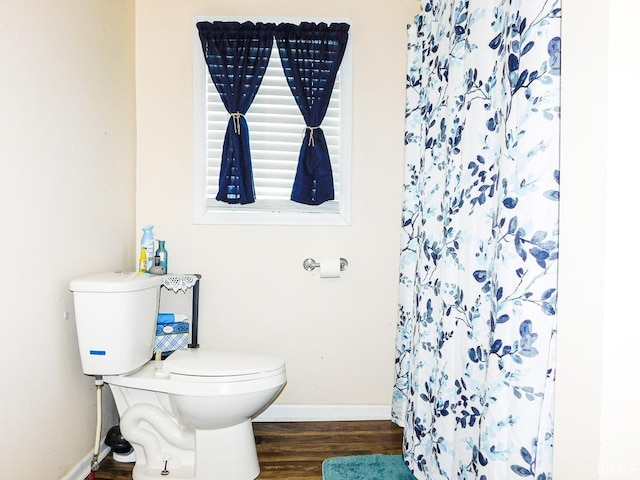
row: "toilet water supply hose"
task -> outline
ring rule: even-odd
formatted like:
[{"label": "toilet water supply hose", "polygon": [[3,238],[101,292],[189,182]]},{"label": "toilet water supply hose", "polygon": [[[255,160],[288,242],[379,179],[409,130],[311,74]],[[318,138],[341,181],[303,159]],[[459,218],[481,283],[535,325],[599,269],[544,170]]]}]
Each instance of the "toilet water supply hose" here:
[{"label": "toilet water supply hose", "polygon": [[101,435],[102,406],[101,397],[101,393],[104,382],[103,383],[102,377],[96,376],[95,384],[96,386],[96,408],[97,412],[96,417],[96,429],[93,458],[91,464],[91,472],[89,476],[89,480],[95,480],[95,472],[97,472],[99,468],[99,455]]}]

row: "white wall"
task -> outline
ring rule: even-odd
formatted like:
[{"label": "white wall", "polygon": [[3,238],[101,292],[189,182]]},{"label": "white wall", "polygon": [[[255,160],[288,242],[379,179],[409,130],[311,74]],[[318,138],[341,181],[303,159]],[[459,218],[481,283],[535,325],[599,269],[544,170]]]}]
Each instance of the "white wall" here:
[{"label": "white wall", "polygon": [[640,6],[632,0],[597,1],[565,0],[563,4],[563,50],[561,196],[561,252],[556,416],[555,479],[640,480],[637,431],[640,421],[637,405],[640,400],[640,392],[635,365],[636,340],[640,333],[633,300],[637,295],[639,261],[633,250],[632,226],[636,216],[634,205],[638,204],[634,183],[638,177],[638,154],[631,149],[637,130],[636,114],[640,107],[632,80],[638,76],[639,64],[633,49],[635,42],[634,20],[638,15]]},{"label": "white wall", "polygon": [[[92,379],[81,373],[68,281],[78,275],[125,266],[133,260],[135,158],[134,61],[134,9],[128,0],[0,1],[0,250],[2,257],[0,293],[3,315],[0,386],[0,479],[55,479],[61,477],[92,449],[95,425],[95,390]],[[112,425],[116,418],[106,393],[105,421]],[[63,312],[71,312],[71,319],[65,319]]]},{"label": "white wall", "polygon": [[609,16],[609,34],[606,186],[605,297],[602,400],[601,439],[599,470],[601,480],[621,480],[640,479],[640,440],[637,434],[640,423],[640,390],[638,370],[638,340],[640,336],[640,318],[635,301],[640,290],[640,257],[637,253],[635,233],[639,204],[637,184],[640,178],[640,154],[634,147],[640,123],[637,118],[640,107],[636,79],[640,78],[640,56],[633,51],[637,41],[636,19],[640,17],[640,4],[635,0],[611,0]]},{"label": "white wall", "polygon": [[562,50],[562,93],[560,235],[560,266],[559,270],[557,380],[554,478],[590,480],[598,478],[602,376],[602,333],[604,276],[604,188],[606,149],[606,107],[607,3],[599,0],[564,0],[563,5]]},{"label": "white wall", "polygon": [[[217,1],[137,0],[136,9],[138,156],[137,220],[139,240],[141,225],[155,223],[158,238],[165,239],[169,255],[169,271],[202,273],[200,344],[266,351],[286,358],[289,382],[278,402],[284,404],[345,405],[390,405],[393,381],[403,149],[406,28],[420,5],[413,0],[347,1],[340,0],[283,2],[279,0],[221,2]],[[351,18],[353,47],[353,162],[352,225],[345,227],[232,226],[192,225],[193,103],[192,79],[193,17],[200,15],[236,15]],[[304,258],[346,257],[350,266],[340,280],[319,278],[301,268]]]},{"label": "white wall", "polygon": [[640,476],[638,429],[640,425],[640,387],[637,380],[636,356],[640,327],[634,303],[640,284],[637,273],[640,261],[634,250],[633,224],[637,217],[637,178],[640,173],[639,156],[633,149],[637,135],[637,113],[640,107],[635,85],[640,65],[634,50],[637,30],[634,23],[640,13],[640,6],[635,0],[563,0],[563,47],[561,201],[561,265],[560,269],[555,461],[554,479],[638,480]]}]

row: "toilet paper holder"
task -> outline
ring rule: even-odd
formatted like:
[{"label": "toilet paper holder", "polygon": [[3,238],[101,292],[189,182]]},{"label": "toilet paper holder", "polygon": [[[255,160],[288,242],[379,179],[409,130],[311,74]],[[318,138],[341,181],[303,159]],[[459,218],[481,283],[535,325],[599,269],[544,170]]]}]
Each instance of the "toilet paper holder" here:
[{"label": "toilet paper holder", "polygon": [[[315,269],[320,267],[320,263],[315,261],[313,258],[308,258],[303,261],[303,268],[308,271],[311,271]],[[340,263],[340,271],[344,271],[348,268],[348,263],[346,259],[342,258],[339,259]]]}]

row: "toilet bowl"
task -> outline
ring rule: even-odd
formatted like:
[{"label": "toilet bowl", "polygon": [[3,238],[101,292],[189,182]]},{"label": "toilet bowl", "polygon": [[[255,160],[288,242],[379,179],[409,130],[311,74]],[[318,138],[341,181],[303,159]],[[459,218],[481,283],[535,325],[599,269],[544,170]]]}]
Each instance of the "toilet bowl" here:
[{"label": "toilet bowl", "polygon": [[134,480],[147,480],[165,478],[202,480],[206,479],[253,480],[259,475],[259,466],[251,421],[273,402],[287,381],[284,360],[269,355],[204,349],[175,350],[165,361],[149,361],[138,370],[130,374],[103,376],[104,380],[111,388],[120,417],[120,428],[124,437],[131,443],[136,453],[136,461],[133,471]]},{"label": "toilet bowl", "polygon": [[78,344],[83,372],[110,385],[120,417],[120,429],[123,436],[133,447],[136,459],[132,474],[134,480],[148,480],[166,478],[173,480],[253,480],[259,475],[259,467],[251,421],[273,402],[286,383],[285,363],[281,358],[262,354],[192,348],[174,351],[164,360],[151,360],[155,337],[161,285],[187,284],[186,278],[178,275],[157,276],[144,273],[119,271],[94,274],[72,280],[70,286],[74,299]]}]

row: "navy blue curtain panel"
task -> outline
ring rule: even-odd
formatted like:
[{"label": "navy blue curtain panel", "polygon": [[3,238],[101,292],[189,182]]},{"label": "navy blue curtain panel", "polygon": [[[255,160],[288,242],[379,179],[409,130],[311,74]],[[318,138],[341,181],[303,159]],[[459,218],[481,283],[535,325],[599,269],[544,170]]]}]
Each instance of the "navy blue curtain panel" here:
[{"label": "navy blue curtain panel", "polygon": [[347,45],[349,25],[345,23],[319,24],[304,22],[299,25],[284,23],[277,25],[275,35],[284,73],[293,95],[306,123],[305,133],[299,156],[298,165],[290,200],[309,205],[318,205],[334,198],[334,185],[329,153],[324,134],[320,126],[326,113],[337,74]]},{"label": "navy blue curtain panel", "polygon": [[223,144],[219,189],[216,199],[223,202],[234,204],[247,204],[255,201],[255,191],[252,169],[248,127],[244,116],[248,110],[260,86],[269,61],[273,44],[275,25],[271,23],[235,22],[217,22],[198,22],[197,26],[205,60],[213,82],[230,116]]}]

